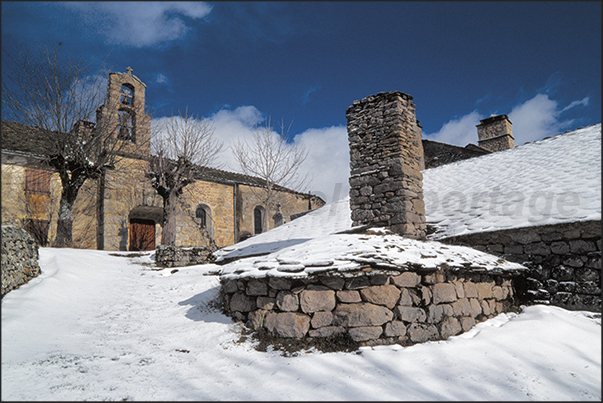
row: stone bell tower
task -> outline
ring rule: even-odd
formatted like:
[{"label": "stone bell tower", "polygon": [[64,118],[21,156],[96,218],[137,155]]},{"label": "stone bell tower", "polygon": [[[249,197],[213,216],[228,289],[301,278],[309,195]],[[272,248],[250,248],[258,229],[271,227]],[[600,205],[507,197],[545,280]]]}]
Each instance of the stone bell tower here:
[{"label": "stone bell tower", "polygon": [[129,66],[126,73],[113,72],[109,74],[109,80],[107,92],[107,102],[97,110],[97,128],[99,121],[105,130],[111,130],[117,138],[123,142],[121,152],[134,153],[138,155],[150,155],[150,118],[145,112],[145,94],[146,86],[139,78],[132,74],[132,70]]},{"label": "stone bell tower", "polygon": [[415,239],[424,239],[426,235],[425,206],[423,201],[422,178],[423,159],[422,132],[415,115],[415,106],[410,95],[398,91],[377,93],[355,102],[346,110],[347,126],[350,151],[350,198],[351,216],[354,226],[361,225],[384,226],[401,235]]}]

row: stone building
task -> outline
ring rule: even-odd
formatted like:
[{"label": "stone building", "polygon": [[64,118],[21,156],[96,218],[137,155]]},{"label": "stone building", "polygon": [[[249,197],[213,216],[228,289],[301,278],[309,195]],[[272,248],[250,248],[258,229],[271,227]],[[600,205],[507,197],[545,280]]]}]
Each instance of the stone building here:
[{"label": "stone building", "polygon": [[[144,113],[146,85],[128,69],[128,73],[110,73],[108,87],[108,102],[97,110],[97,123],[109,120],[117,121],[116,136],[125,143],[120,160],[97,181],[88,180],[81,189],[74,207],[73,239],[75,247],[106,250],[151,250],[161,242],[162,201],[145,176],[150,156],[150,118]],[[217,169],[203,168],[197,173],[195,182],[186,187],[177,212],[177,227],[176,246],[206,246],[213,240],[218,247],[228,246],[290,220],[291,216],[318,208],[324,204],[323,200],[315,196],[278,186],[279,209],[268,208],[260,203],[258,190],[262,187],[260,179]],[[40,245],[46,245],[55,237],[61,186],[58,174],[45,166],[40,151],[44,146],[45,135],[39,130],[16,123],[2,121],[2,224],[22,227],[32,234]],[[80,130],[94,130],[95,122],[78,122]]]},{"label": "stone building", "polygon": [[524,266],[472,248],[426,241],[426,214],[423,193],[424,154],[421,139],[421,129],[415,115],[415,106],[408,94],[394,91],[369,96],[352,104],[346,111],[350,158],[350,186],[349,209],[352,228],[315,239],[306,239],[300,234],[277,250],[272,252],[275,236],[266,248],[258,245],[254,253],[272,251],[260,257],[229,262],[228,255],[220,254],[215,262],[226,265],[220,270],[224,311],[257,331],[266,331],[278,337],[320,339],[342,336],[366,345],[401,343],[405,345],[432,340],[442,340],[469,330],[478,322],[518,308],[514,282],[527,270]]},{"label": "stone building", "polygon": [[[517,147],[495,150],[420,171],[421,177],[414,172],[421,150],[416,145],[418,126],[410,96],[396,91],[378,94],[355,102],[348,110],[348,131],[351,155],[350,196],[304,216],[295,222],[217,252],[225,312],[255,330],[267,331],[283,338],[327,338],[347,333],[354,341],[369,345],[396,343],[409,344],[441,339],[467,331],[478,322],[498,314],[518,309],[521,304],[550,304],[570,309],[601,312],[601,124],[594,125]],[[408,183],[423,186],[424,220],[397,205],[400,222],[409,226],[390,225],[382,212],[395,195],[405,195]],[[507,117],[482,121],[483,125],[493,124],[492,139],[512,136]],[[426,224],[426,241],[416,239],[415,224]],[[401,199],[409,208],[416,191]],[[497,125],[504,135],[496,136]],[[381,151],[367,154],[368,149]],[[415,180],[405,179],[411,173]]]}]

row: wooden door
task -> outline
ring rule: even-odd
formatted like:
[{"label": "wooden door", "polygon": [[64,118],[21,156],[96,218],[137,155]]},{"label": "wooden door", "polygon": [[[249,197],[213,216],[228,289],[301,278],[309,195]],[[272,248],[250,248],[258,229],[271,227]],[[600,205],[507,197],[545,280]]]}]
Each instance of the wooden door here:
[{"label": "wooden door", "polygon": [[138,251],[155,250],[155,223],[153,220],[137,219],[130,219],[130,242],[129,251]]}]

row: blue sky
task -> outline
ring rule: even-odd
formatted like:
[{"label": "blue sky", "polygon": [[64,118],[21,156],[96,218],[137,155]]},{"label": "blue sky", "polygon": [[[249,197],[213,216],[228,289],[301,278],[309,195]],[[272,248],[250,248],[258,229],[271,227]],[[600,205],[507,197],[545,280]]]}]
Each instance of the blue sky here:
[{"label": "blue sky", "polygon": [[[322,193],[328,200],[336,191],[336,183],[343,183],[343,191],[347,190],[347,145],[345,111],[353,101],[381,91],[401,90],[413,96],[424,137],[463,146],[477,140],[475,125],[492,114],[509,114],[517,145],[601,121],[601,2],[402,2],[2,2],[2,52],[11,52],[15,44],[24,43],[56,46],[60,41],[63,52],[99,63],[105,58],[114,71],[124,71],[129,65],[147,85],[147,104],[157,111],[157,118],[185,109],[214,121],[217,133],[226,143],[249,132],[254,122],[269,117],[291,123],[291,131],[299,141],[312,149],[306,170],[318,174],[308,190]],[[227,154],[222,158],[226,169],[237,170]]]}]

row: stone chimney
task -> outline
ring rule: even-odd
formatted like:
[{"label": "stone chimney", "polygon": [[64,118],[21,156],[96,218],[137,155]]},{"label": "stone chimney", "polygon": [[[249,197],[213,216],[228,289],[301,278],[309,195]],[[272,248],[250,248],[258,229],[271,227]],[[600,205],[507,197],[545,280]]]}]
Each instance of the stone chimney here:
[{"label": "stone chimney", "polygon": [[501,151],[514,148],[514,139],[511,126],[512,124],[507,115],[503,114],[504,115],[494,115],[488,118],[480,120],[480,124],[476,126],[478,133],[478,145],[483,148],[492,152]]},{"label": "stone chimney", "polygon": [[415,106],[410,95],[398,91],[377,93],[355,102],[346,110],[347,127],[350,150],[350,198],[351,216],[354,226],[365,225],[386,227],[400,235],[415,239],[424,239],[426,234],[425,213],[422,186],[423,148],[421,139],[422,132],[415,115]]}]

